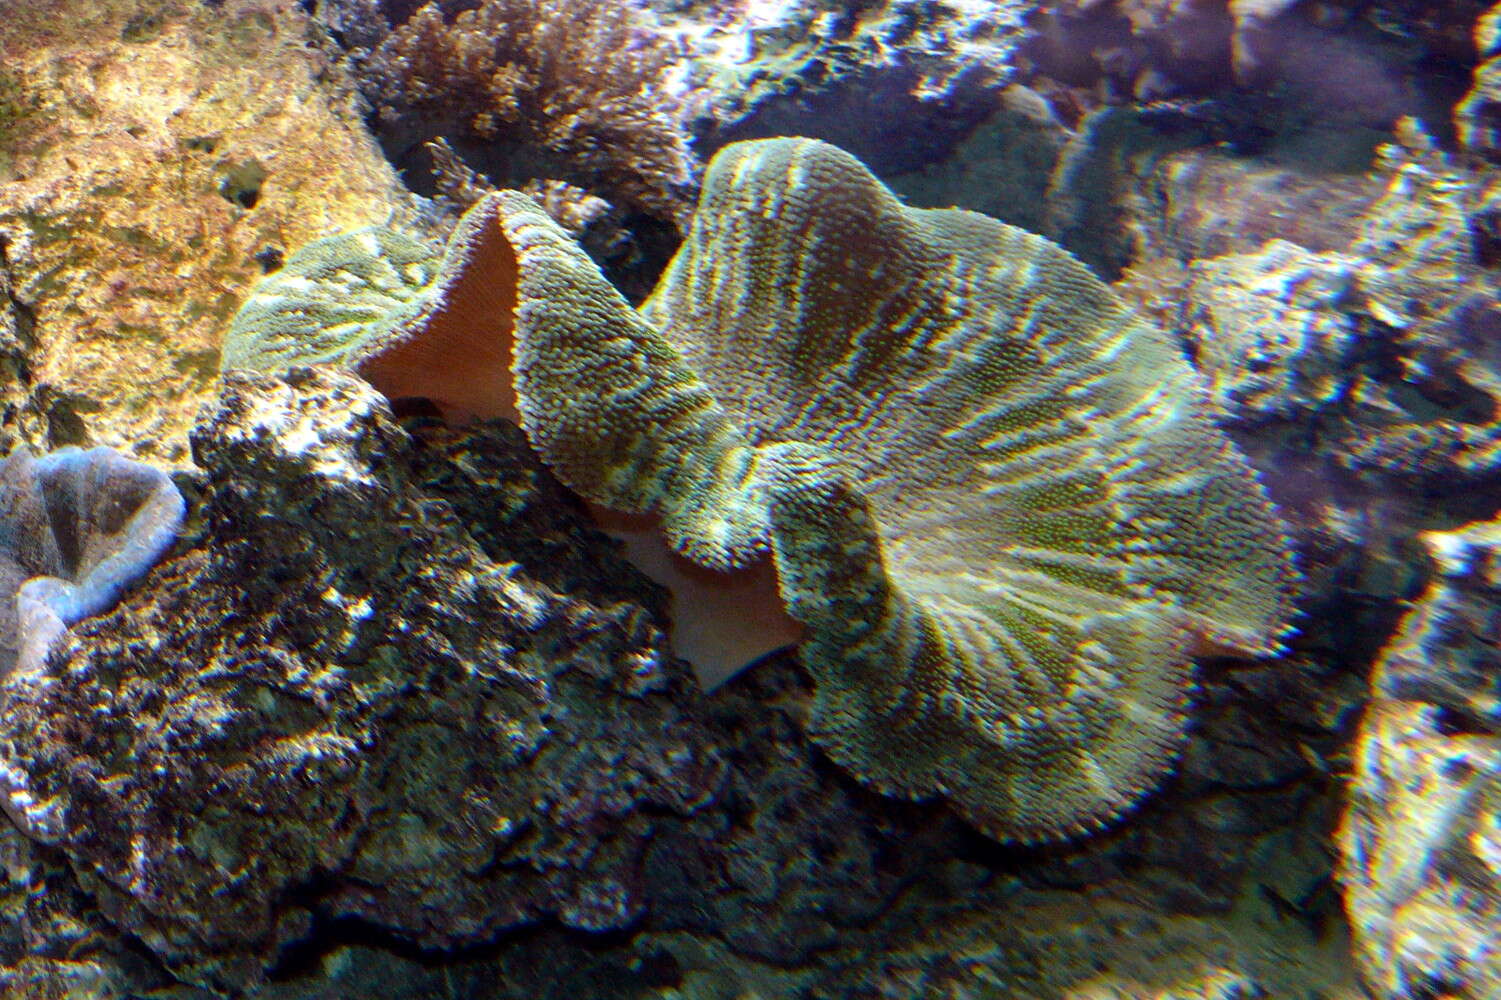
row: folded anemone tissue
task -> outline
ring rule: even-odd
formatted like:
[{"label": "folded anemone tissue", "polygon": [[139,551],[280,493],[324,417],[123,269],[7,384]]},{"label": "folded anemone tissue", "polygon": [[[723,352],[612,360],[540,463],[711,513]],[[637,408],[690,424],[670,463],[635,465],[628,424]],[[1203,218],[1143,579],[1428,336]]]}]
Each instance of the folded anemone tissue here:
[{"label": "folded anemone tissue", "polygon": [[775,139],[731,144],[710,163],[692,230],[648,301],[633,310],[587,255],[524,194],[500,191],[472,207],[442,251],[386,229],[325,238],[296,254],[246,301],[224,346],[223,367],[271,370],[321,361],[345,364],[392,398],[426,397],[452,419],[516,418],[551,471],[586,500],[642,569],[674,591],[675,644],[710,689],[769,650],[794,643],[817,688],[809,732],[835,760],[876,790],[913,799],[941,794],[998,840],[1044,841],[1099,827],[1127,809],[1171,767],[1182,739],[1195,654],[1216,649],[1271,653],[1286,632],[1296,577],[1282,525],[1249,464],[1207,415],[1197,377],[1164,332],[1130,309],[1064,250],[1045,239],[969,211],[907,209],[856,158],[817,140]]}]

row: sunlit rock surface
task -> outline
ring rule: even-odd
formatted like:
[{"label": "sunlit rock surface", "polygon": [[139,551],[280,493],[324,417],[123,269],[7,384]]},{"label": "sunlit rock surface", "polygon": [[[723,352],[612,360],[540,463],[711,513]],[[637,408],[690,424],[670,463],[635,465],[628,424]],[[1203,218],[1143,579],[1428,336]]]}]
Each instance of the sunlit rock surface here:
[{"label": "sunlit rock surface", "polygon": [[404,200],[394,174],[360,123],[351,87],[309,40],[310,24],[296,5],[230,0],[224,3],[48,0],[7,9],[0,26],[0,263],[10,276],[7,296],[21,320],[19,385],[6,385],[5,398],[21,397],[16,417],[0,420],[0,434],[21,436],[40,452],[59,444],[105,444],[163,465],[188,462],[187,432],[197,406],[214,392],[219,340],[245,289],[285,252],[324,232],[386,220]]},{"label": "sunlit rock surface", "polygon": [[358,380],[303,372],[289,380],[232,378],[194,435],[195,457],[209,476],[200,543],[156,572],[149,595],[82,627],[74,652],[50,671],[14,676],[0,690],[0,752],[10,793],[30,796],[24,830],[63,852],[104,913],[189,981],[231,989],[252,984],[314,917],[357,917],[427,947],[456,947],[544,917],[588,931],[624,927],[642,913],[639,860],[655,814],[688,814],[711,795],[722,769],[700,726],[668,694],[690,682],[666,657],[648,591],[608,581],[614,556],[513,436],[411,438],[392,423],[383,400]]}]

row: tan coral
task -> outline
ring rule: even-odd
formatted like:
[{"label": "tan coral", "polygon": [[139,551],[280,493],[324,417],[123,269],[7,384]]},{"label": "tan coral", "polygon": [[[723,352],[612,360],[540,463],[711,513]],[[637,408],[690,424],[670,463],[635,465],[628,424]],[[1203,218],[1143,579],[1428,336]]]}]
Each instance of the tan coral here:
[{"label": "tan coral", "polygon": [[[691,235],[643,310],[634,312],[581,250],[527,198],[502,192],[473,209],[457,248],[434,273],[463,272],[475,246],[514,283],[516,302],[491,320],[496,343],[513,337],[516,404],[532,442],[563,482],[606,509],[653,515],[678,553],[732,581],[737,570],[761,571],[770,548],[783,605],[806,632],[799,654],[818,684],[812,735],[866,784],[912,798],[943,795],[992,836],[1033,842],[1094,828],[1125,810],[1170,767],[1180,739],[1195,650],[1220,645],[1258,654],[1275,648],[1288,620],[1294,574],[1280,524],[1248,465],[1206,416],[1201,387],[1175,346],[1053,243],[969,212],[906,209],[853,157],[818,141],[782,139],[735,144],[714,158]],[[390,320],[422,308],[404,304],[365,330],[344,330],[346,362],[425,351],[401,382],[472,378],[473,355],[433,376],[423,328]],[[240,364],[283,365],[300,349],[255,306],[288,294],[270,287],[242,314]],[[427,279],[432,293],[465,285],[453,276]]]}]

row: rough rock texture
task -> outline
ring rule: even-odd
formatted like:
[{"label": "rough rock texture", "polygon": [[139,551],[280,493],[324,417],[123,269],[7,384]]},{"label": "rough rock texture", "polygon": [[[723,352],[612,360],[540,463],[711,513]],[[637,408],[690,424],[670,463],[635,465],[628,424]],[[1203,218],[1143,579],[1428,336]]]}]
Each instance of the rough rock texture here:
[{"label": "rough rock texture", "polygon": [[[116,613],[87,624],[52,677],[62,691],[0,690],[0,724],[45,720],[46,754],[20,739],[22,764],[74,768],[55,783],[61,803],[108,824],[67,834],[52,848],[21,842],[0,888],[0,980],[17,1000],[123,1000],[155,991],[176,1000],[203,1000],[205,992],[172,984],[158,957],[182,978],[231,986],[253,980],[250,936],[265,906],[293,944],[276,981],[252,991],[265,1000],[531,1000],[992,994],[1192,999],[1318,992],[1330,1000],[1354,1000],[1320,847],[1332,788],[1305,755],[1329,751],[1342,702],[1338,676],[1314,660],[1207,671],[1180,775],[1132,823],[1065,849],[1002,850],[972,834],[941,804],[911,805],[866,791],[833,765],[805,738],[812,695],[788,657],[759,666],[703,704],[681,674],[652,660],[662,650],[643,609],[654,604],[502,423],[457,433],[416,418],[399,432],[365,387],[340,376],[297,373],[293,384],[235,375],[228,398],[198,435],[204,507],[182,559],[160,568]],[[574,912],[561,899],[610,900],[625,874],[631,899],[645,904],[629,933],[603,936],[558,928]],[[144,816],[136,880],[122,888],[110,875],[129,816]],[[512,649],[487,667],[464,641],[501,631]],[[544,658],[559,672],[540,682],[549,690],[545,724],[537,720],[534,674]],[[506,914],[561,915],[535,931],[506,934]],[[522,703],[499,747],[485,711]],[[482,944],[452,953],[413,954],[413,942]],[[314,877],[277,882],[316,851]],[[696,810],[682,798],[710,785],[718,790]],[[258,864],[233,870],[237,850]]]},{"label": "rough rock texture", "polygon": [[1490,481],[1501,475],[1501,440],[1494,417],[1501,404],[1501,358],[1494,345],[1501,323],[1486,237],[1497,199],[1495,179],[1458,170],[1430,151],[1404,152],[1393,146],[1384,191],[1358,219],[1357,238],[1340,254],[1317,254],[1277,241],[1256,252],[1191,263],[1182,326],[1218,387],[1225,417],[1243,427],[1256,427],[1261,444],[1303,436],[1293,447],[1323,455],[1367,480],[1415,487]]},{"label": "rough rock texture", "polygon": [[847,946],[849,934],[883,914],[912,879],[946,863],[973,836],[952,812],[935,803],[915,806],[875,794],[857,785],[819,752],[806,736],[812,699],[791,655],[766,660],[722,690],[706,706],[707,721],[717,732],[730,771],[713,808],[699,811],[687,822],[662,829],[650,848],[645,876],[652,899],[651,931],[690,934],[704,941],[722,940],[740,958],[785,967],[813,964],[817,955]]},{"label": "rough rock texture", "polygon": [[1214,149],[1194,148],[1165,156],[1139,186],[1138,197],[1131,199],[1122,222],[1132,240],[1132,259],[1152,263],[1166,256],[1184,262],[1236,253],[1252,253],[1269,240],[1281,239],[1315,252],[1345,250],[1356,237],[1361,219],[1385,187],[1378,174],[1316,173],[1284,167],[1261,159],[1230,157]]},{"label": "rough rock texture", "polygon": [[[1247,447],[1299,538],[1313,597],[1301,642],[1313,661],[1363,678],[1379,652],[1372,702],[1356,739],[1352,800],[1342,836],[1343,878],[1365,978],[1382,997],[1489,997],[1497,988],[1493,926],[1501,905],[1488,828],[1496,769],[1492,638],[1496,585],[1493,524],[1452,532],[1453,524],[1493,517],[1501,500],[1501,463],[1496,416],[1501,410],[1501,359],[1497,353],[1497,178],[1440,155],[1414,124],[1405,121],[1376,162],[1380,194],[1352,219],[1354,232],[1345,243],[1319,252],[1281,240],[1214,258],[1144,264],[1118,286],[1185,337],[1228,429]],[[1420,600],[1384,653],[1381,646],[1412,598]],[[1433,559],[1442,579],[1422,589]]]},{"label": "rough rock texture", "polygon": [[[1202,727],[1193,737],[1182,774],[1137,823],[1062,850],[1004,851],[982,843],[939,807],[907,805],[865,792],[803,739],[810,694],[787,659],[765,664],[727,686],[705,708],[729,771],[715,800],[686,817],[661,816],[641,874],[650,909],[633,933],[600,937],[545,926],[459,953],[414,955],[382,934],[318,922],[278,981],[256,990],[257,1000],[432,1000],[530,1000],[551,995],[601,1000],[735,1000],[749,996],[868,1000],[873,996],[1085,997],[1093,1000],[1311,996],[1348,1000],[1359,998],[1322,845],[1333,791],[1298,751],[1320,728],[1312,708],[1320,696],[1305,664],[1211,673]],[[0,950],[0,977],[16,999],[128,1000],[131,993],[197,1000],[207,995],[170,982],[148,955],[132,953],[77,889],[56,852],[26,845],[28,861],[0,891],[0,939],[26,940],[34,957]],[[44,878],[52,891],[48,897],[27,896]]]},{"label": "rough rock texture", "polygon": [[1183,260],[1254,249],[1267,239],[1284,238],[1316,250],[1343,248],[1356,235],[1356,221],[1382,192],[1381,179],[1371,176],[1376,147],[1391,133],[1367,128],[1323,133],[1300,122],[1282,123],[1285,114],[1259,92],[1239,92],[1212,100],[1113,105],[1087,112],[1070,132],[1047,182],[1042,232],[1085,260],[1101,276],[1114,281],[1128,265],[1149,265],[1165,256]]},{"label": "rough rock texture", "polygon": [[1490,481],[1501,474],[1501,425],[1495,418],[1501,407],[1501,352],[1497,348],[1501,316],[1496,269],[1501,261],[1501,176],[1459,169],[1416,136],[1386,148],[1387,189],[1362,220],[1361,234],[1350,250],[1379,265],[1370,282],[1374,318],[1398,336],[1398,371],[1416,394],[1402,401],[1410,417],[1351,451],[1353,468],[1436,485],[1452,475],[1460,482]]},{"label": "rough rock texture", "polygon": [[911,171],[944,157],[977,124],[993,112],[1000,92],[1016,77],[1015,58],[1036,4],[1027,0],[890,0],[849,4],[818,0],[707,4],[651,3],[688,52],[683,74],[699,113],[700,145],[705,156],[731,141],[783,135],[816,137],[848,149],[882,175]]},{"label": "rough rock texture", "polygon": [[0,21],[0,258],[31,329],[22,331],[29,418],[0,422],[0,432],[22,436],[38,451],[60,444],[102,443],[160,463],[182,465],[188,458],[187,431],[198,405],[213,392],[219,340],[246,287],[285,251],[327,231],[387,220],[402,201],[395,177],[360,123],[350,88],[324,58],[306,45],[307,20],[296,4],[237,0],[215,3],[48,0]]},{"label": "rough rock texture", "polygon": [[[1106,0],[1053,4],[1028,20],[1019,81],[1038,94],[1073,133],[1058,162],[1047,198],[1048,225],[1042,229],[1112,281],[1125,266],[1148,264],[1165,251],[1185,259],[1255,248],[1223,245],[1217,237],[1284,238],[1316,251],[1343,249],[1349,221],[1377,194],[1368,185],[1378,146],[1405,117],[1417,120],[1446,147],[1452,144],[1451,120],[1481,148],[1486,140],[1485,72],[1477,72],[1471,101],[1460,102],[1476,61],[1469,35],[1482,6],[1472,0],[1450,3],[1247,0],[1184,3],[1177,0]],[[1248,50],[1237,39],[1250,24],[1263,44],[1257,70],[1232,88],[1228,67]],[[1477,34],[1483,49],[1493,32],[1483,20]],[[958,202],[986,196],[980,188]]]},{"label": "rough rock texture", "polygon": [[1348,418],[1351,433],[1384,421],[1391,408],[1350,393],[1361,359],[1369,355],[1372,336],[1362,282],[1363,259],[1336,253],[1317,253],[1283,240],[1271,240],[1255,252],[1194,261],[1187,266],[1185,294],[1191,304],[1183,318],[1198,369],[1208,378],[1213,401],[1225,418],[1247,426],[1286,421],[1292,434],[1308,434],[1323,419]]},{"label": "rough rock texture", "polygon": [[1492,231],[1497,189],[1496,178],[1463,170],[1436,153],[1420,133],[1409,131],[1386,148],[1374,179],[1383,190],[1353,222],[1355,239],[1324,253],[1275,239],[1255,249],[1181,263],[1167,258],[1133,268],[1116,288],[1183,339],[1209,383],[1221,422],[1249,454],[1300,543],[1301,567],[1309,579],[1304,632],[1316,632],[1345,669],[1364,671],[1408,600],[1421,585],[1426,561],[1414,542],[1418,532],[1492,516],[1501,502],[1501,443],[1494,414],[1501,411],[1501,360],[1495,350],[1498,315]]},{"label": "rough rock texture", "polygon": [[147,591],[111,615],[88,622],[52,671],[12,676],[0,690],[0,744],[11,794],[30,794],[25,831],[63,851],[108,918],[143,941],[184,979],[230,989],[256,983],[282,944],[306,933],[313,918],[356,917],[425,947],[455,947],[543,917],[591,931],[622,927],[641,914],[639,861],[657,814],[690,813],[716,788],[722,765],[678,697],[687,679],[664,654],[650,590],[614,580],[621,570],[606,541],[563,513],[572,503],[527,455],[515,430],[409,438],[373,389],[350,377],[297,369],[287,379],[233,375],[194,434],[194,457],[208,476],[201,541],[153,574]]},{"label": "rough rock texture", "polygon": [[1322,119],[1318,127],[1330,134],[1350,127],[1387,127],[1404,114],[1425,114],[1430,121],[1443,122],[1459,92],[1445,68],[1462,77],[1475,54],[1465,42],[1470,26],[1484,7],[1484,0],[1453,0],[1442,5],[1413,0],[1072,0],[1048,5],[1028,23],[1033,35],[1024,52],[1037,69],[1035,83],[1060,102],[1087,110],[1099,104],[1179,100],[1222,94],[1236,87],[1275,92],[1279,103],[1303,119]]},{"label": "rough rock texture", "polygon": [[1085,114],[1069,135],[1048,181],[1043,232],[1086,261],[1106,280],[1115,280],[1126,266],[1150,264],[1168,254],[1181,260],[1254,249],[1267,238],[1285,238],[1314,249],[1341,249],[1355,236],[1355,220],[1380,195],[1381,183],[1369,176],[1377,144],[1390,133],[1367,129],[1327,134],[1288,124],[1284,133],[1276,128],[1279,113],[1262,94],[1243,93],[1214,100],[1103,107]]},{"label": "rough rock texture", "polygon": [[35,349],[34,332],[34,313],[14,297],[13,284],[4,253],[4,247],[0,245],[0,450],[8,454],[18,444],[26,440],[46,440],[45,425],[36,411],[36,401],[31,394],[31,372],[28,357]]},{"label": "rough rock texture", "polygon": [[61,853],[34,843],[9,824],[0,824],[0,993],[12,1000],[119,1000],[161,989],[179,1000],[209,999],[193,990],[185,990],[122,935],[94,908]]},{"label": "rough rock texture", "polygon": [[1340,145],[1360,129],[1386,129],[1402,115],[1417,114],[1436,127],[1444,127],[1476,60],[1468,35],[1484,0],[1434,4],[1413,0],[1069,0],[1057,1],[918,0],[693,2],[644,0],[684,42],[686,85],[703,108],[705,153],[735,139],[791,134],[821,138],[854,151],[884,177],[936,162],[995,108],[998,90],[1017,82],[1037,89],[1069,127],[1102,106],[1219,99],[1255,91],[1268,98],[1259,121],[1245,123],[1251,133],[1307,136],[1311,146]]},{"label": "rough rock texture", "polygon": [[1124,267],[1141,258],[1131,218],[1141,215],[1158,216],[1155,203],[1144,213],[1137,207],[1150,202],[1141,192],[1163,158],[1175,152],[1200,145],[1208,140],[1208,132],[1196,122],[1185,123],[1178,113],[1163,114],[1138,108],[1105,107],[1087,114],[1072,131],[1050,175],[1044,203],[1045,233],[1077,256],[1105,280],[1114,281]]},{"label": "rough rock texture", "polygon": [[1193,736],[1182,778],[1120,831],[1057,849],[1014,850],[983,843],[935,806],[912,806],[874,796],[842,775],[803,741],[810,693],[785,659],[764,664],[729,683],[708,704],[709,721],[720,733],[730,772],[715,803],[657,831],[645,870],[651,909],[637,933],[610,946],[544,930],[437,968],[415,966],[369,945],[339,945],[312,973],[269,993],[285,1000],[369,995],[507,1000],[573,995],[598,1000],[742,1000],[747,997],[870,1000],[874,997],[992,997],[1185,1000],[1303,997],[1355,1000],[1359,997],[1325,848],[1337,791],[1299,752],[1302,740],[1331,741],[1315,715],[1329,673],[1304,664],[1212,672],[1202,726]]},{"label": "rough rock texture", "polygon": [[1501,707],[1495,682],[1501,663],[1501,524],[1492,520],[1455,531],[1430,533],[1423,538],[1440,571],[1382,656],[1370,683],[1372,699],[1358,735],[1349,807],[1340,833],[1341,877],[1363,977],[1375,996],[1387,1000],[1439,996],[1479,1000],[1501,994]]}]

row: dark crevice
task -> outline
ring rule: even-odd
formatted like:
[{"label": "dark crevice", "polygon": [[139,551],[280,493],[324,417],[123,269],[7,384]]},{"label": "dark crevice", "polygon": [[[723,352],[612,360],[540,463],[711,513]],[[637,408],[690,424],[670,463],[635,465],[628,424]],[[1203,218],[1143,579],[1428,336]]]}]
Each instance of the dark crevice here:
[{"label": "dark crevice", "polygon": [[[28,352],[36,348],[37,342],[35,333],[37,322],[35,311],[15,295],[10,281],[11,269],[9,255],[9,241],[0,235],[0,293],[3,293],[5,305],[11,313],[22,348]],[[30,377],[28,372],[22,372],[23,378],[29,383]]]},{"label": "dark crevice", "polygon": [[267,975],[271,982],[290,982],[301,978],[323,976],[325,957],[345,948],[363,948],[381,951],[424,968],[432,969],[482,963],[546,937],[562,937],[562,945],[596,953],[605,953],[627,948],[635,935],[634,930],[593,933],[571,929],[551,920],[496,931],[494,937],[487,941],[453,948],[424,947],[411,939],[363,918],[315,914],[311,930],[307,935],[284,948]]}]

